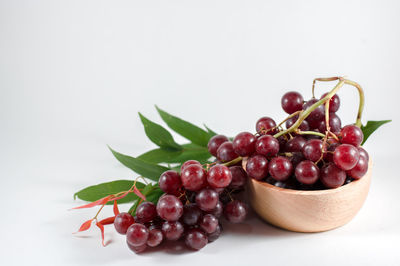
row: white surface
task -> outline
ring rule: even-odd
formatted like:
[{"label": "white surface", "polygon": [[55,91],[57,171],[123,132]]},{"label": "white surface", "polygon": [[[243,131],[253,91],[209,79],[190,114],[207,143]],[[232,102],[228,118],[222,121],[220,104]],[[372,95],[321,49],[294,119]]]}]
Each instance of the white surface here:
[{"label": "white surface", "polygon": [[[400,221],[398,159],[400,44],[400,5],[398,1],[119,1],[14,1],[0,1],[0,168],[2,196],[0,259],[2,265],[203,265],[211,264],[230,265],[399,265]],[[198,252],[179,254],[169,251],[159,251],[137,256],[127,249],[123,239],[110,228],[106,228],[106,239],[112,242],[105,248],[101,247],[97,228],[74,237],[71,233],[85,220],[94,215],[95,210],[66,211],[82,202],[73,202],[72,194],[87,185],[115,179],[135,177],[131,171],[121,166],[105,147],[107,143],[120,152],[137,155],[154,146],[146,138],[136,113],[140,111],[152,120],[160,121],[152,104],[156,104],[168,111],[198,124],[204,122],[218,132],[230,135],[246,130],[253,131],[255,121],[262,115],[270,115],[279,120],[285,116],[280,108],[280,97],[285,91],[295,89],[310,97],[311,81],[315,76],[347,75],[365,87],[366,105],[364,120],[394,119],[368,141],[366,147],[374,160],[373,184],[365,206],[351,223],[334,231],[317,234],[300,234],[279,230],[263,223],[253,217],[246,224],[227,227],[222,238]],[[357,93],[347,86],[341,91],[342,103],[340,114],[344,123],[354,122]]]}]

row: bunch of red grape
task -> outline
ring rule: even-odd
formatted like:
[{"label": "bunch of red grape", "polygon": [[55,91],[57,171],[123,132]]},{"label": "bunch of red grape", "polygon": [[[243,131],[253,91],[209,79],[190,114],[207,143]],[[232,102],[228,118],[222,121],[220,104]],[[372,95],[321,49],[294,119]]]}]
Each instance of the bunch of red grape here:
[{"label": "bunch of red grape", "polygon": [[[215,154],[220,161],[229,161],[238,156],[247,157],[246,170],[249,176],[257,180],[263,180],[278,187],[303,190],[315,190],[327,188],[336,188],[348,183],[355,179],[360,179],[368,170],[369,155],[360,145],[363,140],[363,134],[360,128],[354,125],[348,125],[342,128],[340,119],[336,112],[340,106],[340,98],[336,94],[329,101],[329,121],[330,131],[328,135],[325,119],[325,106],[321,105],[312,111],[309,115],[299,126],[297,132],[281,136],[276,139],[273,135],[283,129],[276,126],[275,121],[269,117],[261,117],[256,124],[256,134],[245,132],[240,133],[230,142],[225,142],[217,149]],[[288,92],[282,98],[281,103],[283,110],[289,114],[305,110],[318,101],[314,98],[308,101],[304,102],[302,95],[297,92]],[[298,115],[294,115],[286,120],[286,128],[290,128],[298,120]],[[222,136],[216,136],[210,140],[218,143]],[[325,137],[313,134],[313,132],[327,134]],[[327,95],[323,94],[321,99]],[[210,149],[211,154],[214,149]]]},{"label": "bunch of red grape", "polygon": [[183,238],[187,247],[196,250],[203,248],[207,243],[216,240],[221,233],[222,228],[219,220],[223,213],[227,221],[234,223],[241,223],[246,217],[248,209],[246,204],[238,200],[234,200],[231,195],[243,189],[247,176],[244,170],[239,166],[228,167],[221,164],[212,166],[208,165],[206,170],[198,161],[188,160],[181,167],[181,173],[170,170],[163,173],[159,180],[159,186],[165,193],[158,201],[157,205],[151,202],[143,202],[137,208],[135,217],[128,213],[121,213],[116,216],[114,223],[116,230],[122,234],[126,234],[127,243],[130,249],[137,253],[143,252],[148,247],[155,247],[161,244],[164,239],[175,241]]}]

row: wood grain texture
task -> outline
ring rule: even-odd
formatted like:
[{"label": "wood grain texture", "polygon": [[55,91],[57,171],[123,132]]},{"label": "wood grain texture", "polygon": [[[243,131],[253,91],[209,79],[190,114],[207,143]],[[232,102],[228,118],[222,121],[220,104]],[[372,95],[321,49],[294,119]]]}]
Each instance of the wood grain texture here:
[{"label": "wood grain texture", "polygon": [[318,232],[330,230],[341,226],[349,222],[355,216],[362,206],[367,196],[371,181],[372,163],[370,159],[368,171],[363,178],[338,188],[333,189],[310,191],[303,191],[280,188],[264,182],[257,181],[253,179],[249,178],[247,189],[251,206],[264,220],[278,227],[292,231],[299,232]]}]

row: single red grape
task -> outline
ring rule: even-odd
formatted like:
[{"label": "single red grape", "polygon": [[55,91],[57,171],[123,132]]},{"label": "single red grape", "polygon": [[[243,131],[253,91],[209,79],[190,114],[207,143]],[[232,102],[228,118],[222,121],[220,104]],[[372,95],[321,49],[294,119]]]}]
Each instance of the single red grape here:
[{"label": "single red grape", "polygon": [[179,174],[175,171],[169,170],[161,174],[160,178],[159,179],[159,187],[166,193],[171,194],[178,195],[179,191],[179,190],[182,186],[181,178]]},{"label": "single red grape", "polygon": [[163,239],[163,234],[161,230],[156,228],[153,228],[149,230],[149,236],[147,241],[147,245],[151,247],[155,247],[161,244],[161,243]]},{"label": "single red grape", "polygon": [[176,221],[182,216],[183,212],[183,206],[182,202],[175,196],[166,194],[168,195],[163,195],[159,200],[156,207],[158,215],[163,219],[169,221]]},{"label": "single red grape", "polygon": [[223,142],[225,143],[221,144],[217,151],[217,159],[223,162],[226,162],[231,161],[237,158],[238,156],[238,155],[234,150],[232,142]]},{"label": "single red grape", "polygon": [[224,188],[228,186],[231,183],[232,179],[232,174],[228,167],[223,165],[216,165],[212,167],[208,170],[207,177],[207,181],[210,186],[214,188]]},{"label": "single red grape", "polygon": [[210,214],[205,214],[200,220],[200,221],[199,225],[202,230],[208,234],[214,233],[217,228],[218,224],[218,220],[214,215]]},{"label": "single red grape", "polygon": [[262,155],[269,157],[275,156],[279,151],[279,143],[277,139],[270,135],[264,135],[260,137],[256,140],[255,146],[256,153]]},{"label": "single red grape", "polygon": [[249,176],[257,180],[260,180],[264,178],[268,175],[268,161],[264,156],[260,155],[255,155],[247,159],[246,170]]},{"label": "single red grape", "polygon": [[320,173],[319,169],[315,164],[314,162],[307,160],[300,162],[296,167],[295,172],[295,176],[298,181],[303,184],[310,185],[314,184],[318,179],[319,177],[319,173]]},{"label": "single red grape", "polygon": [[[285,125],[288,130],[298,119],[298,115],[295,116],[290,118],[285,122]],[[305,120],[303,120],[298,128],[302,131],[306,131],[310,130],[310,128],[309,123]]]},{"label": "single red grape", "polygon": [[227,203],[224,210],[224,215],[227,220],[232,223],[240,223],[244,221],[247,215],[247,208],[246,204],[240,201],[236,200]]},{"label": "single red grape", "polygon": [[219,195],[215,190],[206,188],[207,189],[202,189],[196,196],[196,203],[199,208],[204,211],[211,211],[215,208],[217,204],[219,199]]},{"label": "single red grape", "polygon": [[148,239],[149,235],[149,231],[147,227],[142,224],[138,223],[133,223],[128,229],[126,234],[127,240],[127,241],[130,245],[138,247],[139,246],[145,245]]},{"label": "single red grape", "polygon": [[208,212],[209,213],[213,215],[217,218],[219,218],[223,212],[223,204],[219,199],[218,202],[216,206],[213,210]]},{"label": "single red grape", "polygon": [[233,146],[235,153],[242,157],[249,156],[255,151],[255,147],[256,137],[252,134],[248,132],[241,132],[234,138],[233,142]]},{"label": "single red grape", "polygon": [[289,159],[285,157],[281,156],[277,156],[277,157],[272,158],[270,162],[269,163],[269,172],[272,177],[276,180],[281,181],[287,180],[289,178],[293,171],[293,166]]},{"label": "single red grape", "polygon": [[208,239],[205,233],[199,229],[197,228],[191,228],[185,236],[185,242],[186,246],[194,250],[199,250],[203,248],[208,242]]},{"label": "single red grape", "polygon": [[256,124],[256,131],[261,134],[268,134],[272,135],[276,133],[276,129],[273,129],[276,127],[276,123],[275,122],[272,118],[268,117],[263,117],[259,119]]},{"label": "single red grape", "polygon": [[348,144],[350,144],[357,147],[362,143],[364,136],[362,130],[358,127],[354,125],[347,125],[341,129],[339,136],[341,140],[341,143]]},{"label": "single red grape", "polygon": [[208,241],[211,242],[216,241],[214,240],[218,239],[222,232],[222,227],[219,223],[217,227],[217,228],[213,233],[209,234],[208,235]]},{"label": "single red grape", "polygon": [[347,144],[343,144],[336,147],[336,148],[333,155],[333,160],[336,165],[343,170],[349,170],[353,168],[357,163],[359,159],[359,152],[357,148],[351,145]]},{"label": "single red grape", "polygon": [[232,176],[232,180],[229,186],[230,188],[237,189],[243,188],[247,180],[247,174],[243,169],[241,166],[233,166],[229,167],[229,169],[231,172]]},{"label": "single red grape", "polygon": [[189,160],[185,162],[181,165],[181,174],[185,168],[190,165],[197,165],[201,166],[201,163],[196,160]]},{"label": "single red grape", "polygon": [[364,156],[360,156],[360,157],[355,167],[354,167],[350,170],[346,171],[346,173],[350,176],[355,179],[359,179],[363,177],[366,173],[368,170],[368,162]]},{"label": "single red grape", "polygon": [[147,223],[151,221],[156,218],[157,214],[157,212],[155,204],[151,202],[143,202],[137,207],[136,212],[137,222],[144,223],[142,224]]},{"label": "single red grape", "polygon": [[305,144],[306,144],[306,140],[302,137],[301,136],[297,136],[289,140],[286,144],[285,150],[288,152],[302,152],[302,149]]},{"label": "single red grape", "polygon": [[[325,113],[324,105],[320,105],[309,114],[306,119],[309,123],[312,129],[313,127],[314,129],[313,123],[317,123],[323,119],[324,119]],[[318,100],[314,98],[306,102],[303,106],[303,110],[307,110],[307,109],[318,101]]]},{"label": "single red grape", "polygon": [[216,157],[217,155],[217,151],[221,144],[230,140],[225,136],[223,135],[216,135],[211,138],[210,139],[208,143],[208,150],[210,153],[211,154]]},{"label": "single red grape", "polygon": [[184,212],[183,210],[182,220],[184,224],[189,225],[193,225],[197,224],[199,220],[202,215],[202,211],[199,208],[195,203],[191,203],[184,206]]},{"label": "single red grape", "polygon": [[316,162],[320,159],[322,155],[322,151],[323,143],[321,140],[317,139],[310,139],[312,140],[308,140],[304,146],[303,145],[302,152],[303,154],[306,159],[311,161]]},{"label": "single red grape", "polygon": [[339,187],[343,185],[346,179],[346,173],[334,164],[333,163],[329,163],[321,168],[320,174],[320,178],[324,186],[328,188],[335,188]]},{"label": "single red grape", "polygon": [[164,236],[167,240],[171,240],[173,241],[177,240],[183,235],[184,229],[183,225],[178,221],[165,221],[162,225],[162,231]]},{"label": "single red grape", "polygon": [[205,187],[206,183],[206,174],[202,166],[197,164],[193,164],[185,167],[181,174],[181,180],[183,185],[187,190],[196,191],[200,190],[201,188]]},{"label": "single red grape", "polygon": [[283,109],[286,113],[291,114],[297,111],[302,110],[302,107],[304,100],[301,94],[297,92],[293,91],[292,91],[284,94],[281,99],[281,105]]},{"label": "single red grape", "polygon": [[126,234],[128,228],[135,222],[133,217],[131,214],[124,212],[122,212],[117,215],[116,216],[114,220],[114,226],[117,232],[121,234]]},{"label": "single red grape", "polygon": [[[337,112],[340,106],[340,99],[338,95],[336,94],[334,95],[333,95],[329,102],[329,112]],[[326,93],[321,96],[321,99],[325,97],[328,93]]]}]

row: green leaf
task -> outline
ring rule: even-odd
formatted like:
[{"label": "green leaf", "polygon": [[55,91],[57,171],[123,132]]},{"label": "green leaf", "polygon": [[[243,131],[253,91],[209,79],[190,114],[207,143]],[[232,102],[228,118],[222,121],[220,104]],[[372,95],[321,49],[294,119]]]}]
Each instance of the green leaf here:
[{"label": "green leaf", "polygon": [[192,142],[201,146],[206,147],[211,136],[208,132],[190,123],[172,115],[162,110],[156,106],[156,108],[164,122],[173,130],[184,137]]},{"label": "green leaf", "polygon": [[119,153],[115,151],[110,147],[109,148],[113,154],[121,163],[135,172],[145,177],[155,181],[159,181],[158,180],[161,174],[165,171],[169,170],[169,168],[152,163],[144,161],[140,159],[129,156]]},{"label": "green leaf", "polygon": [[[149,184],[140,192],[146,197],[146,201],[151,202],[152,202],[155,204],[157,204],[158,200],[163,193],[164,195],[164,193],[159,187],[157,184]],[[133,215],[135,215],[136,210],[138,206],[142,201],[142,200],[138,198],[129,210],[129,214],[130,213]]]},{"label": "green leaf", "polygon": [[202,163],[206,163],[211,156],[207,148],[202,147],[195,144],[182,144],[183,150],[181,151],[174,151],[162,149],[157,149],[151,150],[137,157],[147,162],[158,163],[182,163],[188,160],[197,160]]},{"label": "green leaf", "polygon": [[[133,186],[134,181],[128,180],[118,180],[116,181],[108,182],[95,185],[87,187],[79,191],[74,194],[74,199],[78,198],[87,201],[92,202],[112,194],[116,194],[116,193],[129,190]],[[125,203],[132,202],[138,199],[138,196],[133,193],[129,193],[128,195],[121,199],[117,200],[117,203]],[[136,182],[137,189],[141,189],[146,186],[140,182]],[[113,202],[109,202],[106,204],[113,204]]]},{"label": "green leaf", "polygon": [[153,143],[162,148],[176,150],[181,150],[182,148],[180,145],[175,142],[171,134],[165,128],[158,124],[151,121],[145,117],[139,112],[139,115],[141,120],[144,127],[145,132],[148,137]]},{"label": "green leaf", "polygon": [[379,121],[368,121],[366,125],[364,127],[362,124],[361,129],[364,135],[364,139],[362,145],[364,144],[371,134],[381,126],[386,123],[388,123],[392,121],[393,120],[383,120]]},{"label": "green leaf", "polygon": [[203,124],[205,128],[206,128],[208,133],[209,133],[210,137],[212,137],[216,135],[217,135],[217,133],[210,129],[207,125]]}]

